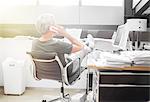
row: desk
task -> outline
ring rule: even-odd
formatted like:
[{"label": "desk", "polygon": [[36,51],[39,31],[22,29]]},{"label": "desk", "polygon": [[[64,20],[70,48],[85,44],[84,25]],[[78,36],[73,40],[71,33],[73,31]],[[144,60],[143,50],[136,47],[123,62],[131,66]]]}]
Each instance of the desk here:
[{"label": "desk", "polygon": [[93,89],[92,89],[94,93],[94,100],[96,100],[96,102],[109,102],[113,100],[113,102],[120,102],[124,101],[129,102],[136,102],[141,101],[139,102],[147,101],[149,100],[150,84],[150,67],[139,66],[123,67],[104,67],[92,65],[88,65],[89,70],[94,70],[93,73]]},{"label": "desk", "polygon": [[150,67],[141,66],[137,66],[125,67],[113,67],[107,66],[109,67],[104,66],[106,67],[92,65],[88,65],[88,68],[100,70],[112,70],[123,71],[121,70],[126,71],[150,71]]}]

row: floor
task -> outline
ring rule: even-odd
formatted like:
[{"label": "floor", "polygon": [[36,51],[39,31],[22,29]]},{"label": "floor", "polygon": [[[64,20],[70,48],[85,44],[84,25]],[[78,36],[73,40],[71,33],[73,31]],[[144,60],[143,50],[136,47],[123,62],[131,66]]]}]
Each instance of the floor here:
[{"label": "floor", "polygon": [[[43,99],[43,95],[49,95],[53,97],[54,95],[54,97],[59,96],[59,89],[55,89],[39,88],[27,88],[24,94],[19,96],[9,95],[4,95],[4,92],[2,86],[0,89],[0,102],[42,102],[41,100]],[[67,89],[66,89],[66,90],[64,91],[68,93],[72,96],[76,94],[84,92],[84,90]]]}]

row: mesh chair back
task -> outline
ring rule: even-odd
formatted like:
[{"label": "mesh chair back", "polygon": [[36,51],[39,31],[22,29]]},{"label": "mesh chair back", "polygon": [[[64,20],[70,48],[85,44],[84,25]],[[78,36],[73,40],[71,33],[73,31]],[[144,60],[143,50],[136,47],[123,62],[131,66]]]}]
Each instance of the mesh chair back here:
[{"label": "mesh chair back", "polygon": [[[48,79],[62,81],[61,70],[60,66],[56,59],[54,58],[58,55],[55,53],[46,53],[42,54],[38,52],[31,52],[30,54],[32,57],[33,61],[35,65],[36,74],[35,72],[35,74],[38,79]],[[41,61],[42,60],[44,61]],[[45,62],[46,61],[48,62]]]}]

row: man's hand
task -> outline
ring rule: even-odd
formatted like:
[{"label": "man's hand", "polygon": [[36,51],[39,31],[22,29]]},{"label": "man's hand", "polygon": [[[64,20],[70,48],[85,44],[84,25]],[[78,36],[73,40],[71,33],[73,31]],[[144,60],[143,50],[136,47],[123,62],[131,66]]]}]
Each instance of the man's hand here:
[{"label": "man's hand", "polygon": [[53,26],[50,27],[50,31],[51,31],[57,34],[58,35],[66,37],[68,36],[68,34],[65,30],[64,27],[57,25]]}]

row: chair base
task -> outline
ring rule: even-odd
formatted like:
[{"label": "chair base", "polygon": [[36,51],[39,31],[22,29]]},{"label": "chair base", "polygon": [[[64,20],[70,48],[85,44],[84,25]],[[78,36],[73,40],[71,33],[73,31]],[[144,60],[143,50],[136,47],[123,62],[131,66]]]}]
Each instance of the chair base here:
[{"label": "chair base", "polygon": [[52,96],[44,95],[43,98],[42,102],[71,102],[71,98],[69,94],[67,94],[63,97],[52,98]]}]

